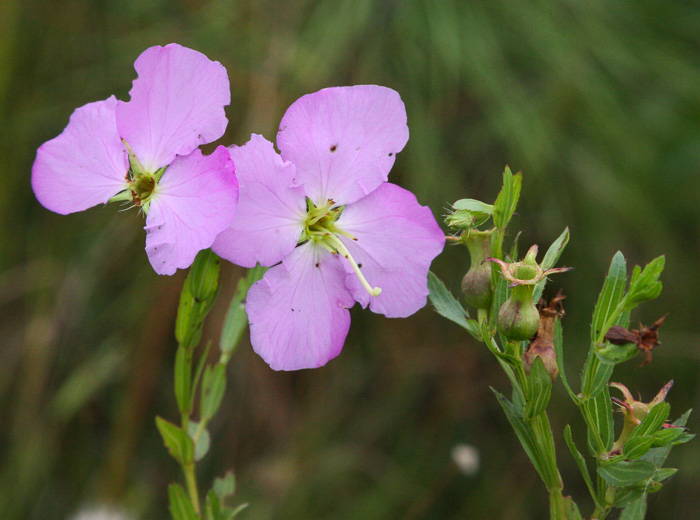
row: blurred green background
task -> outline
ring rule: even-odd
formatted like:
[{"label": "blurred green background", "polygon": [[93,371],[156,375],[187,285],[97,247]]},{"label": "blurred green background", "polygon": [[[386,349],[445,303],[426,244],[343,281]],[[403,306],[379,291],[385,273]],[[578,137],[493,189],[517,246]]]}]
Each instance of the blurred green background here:
[{"label": "blurred green background", "polygon": [[[142,218],[111,205],[64,217],[48,212],[35,201],[29,184],[36,147],[61,132],[75,107],[113,95],[127,100],[136,57],[150,45],[176,42],[196,49],[227,66],[232,89],[228,131],[220,143],[244,143],[253,131],[272,139],[286,106],[302,95],[327,86],[372,83],[396,88],[406,103],[411,139],[397,160],[390,179],[412,190],[441,220],[449,203],[464,196],[493,202],[505,164],[524,172],[524,189],[514,226],[524,229],[520,244],[547,247],[568,224],[573,236],[561,262],[577,269],[554,280],[568,296],[564,326],[570,378],[575,379],[584,358],[592,307],[613,253],[620,248],[631,263],[644,264],[659,254],[667,254],[663,294],[632,317],[647,324],[669,311],[652,364],[638,369],[636,360],[619,368],[613,376],[648,401],[668,379],[676,379],[669,397],[674,417],[700,404],[698,311],[700,232],[700,7],[696,2],[657,0],[518,2],[510,0],[290,0],[284,1],[0,0],[0,515],[2,519],[50,520],[70,518],[86,503],[114,503],[126,509],[132,519],[167,519],[166,483],[180,477],[176,463],[167,456],[154,425],[154,414],[176,418],[171,372],[175,349],[174,318],[183,276],[157,277],[146,260]],[[235,468],[239,500],[252,503],[244,518],[257,520],[448,519],[545,519],[548,498],[488,387],[506,391],[509,385],[487,350],[428,308],[405,320],[388,320],[357,308],[343,353],[322,370],[274,373],[243,342],[233,360],[224,408],[212,425],[213,451],[200,465],[202,483]],[[648,519],[696,519],[700,505],[700,441],[672,451],[669,465],[681,470],[649,503]],[[555,387],[551,413],[566,490],[590,513],[586,490],[560,436],[568,422],[581,434],[584,426],[559,385]],[[468,263],[464,249],[448,248],[432,268],[455,290]],[[225,265],[223,290],[204,334],[214,342],[241,269]],[[474,477],[461,474],[449,453],[460,442],[477,448],[482,466]],[[694,432],[700,431],[700,412],[688,422]]]}]

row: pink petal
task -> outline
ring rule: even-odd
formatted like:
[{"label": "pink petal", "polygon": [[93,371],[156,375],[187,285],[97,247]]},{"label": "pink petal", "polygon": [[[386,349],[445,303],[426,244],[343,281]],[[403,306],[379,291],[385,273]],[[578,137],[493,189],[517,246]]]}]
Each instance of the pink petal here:
[{"label": "pink petal", "polygon": [[38,149],[36,159],[32,168],[32,186],[35,194],[40,203],[49,210],[62,214],[81,211],[101,203],[106,203],[113,196],[127,187],[126,176],[129,167],[127,154],[117,132],[115,117],[116,98],[112,96],[106,100],[87,104],[75,110],[70,118],[69,124],[59,136],[45,143]]},{"label": "pink petal", "polygon": [[307,243],[295,249],[282,263],[270,269],[263,278],[252,286],[248,293],[246,309],[249,317],[252,347],[274,370],[292,370],[321,367],[340,353],[350,325],[350,314],[347,309],[355,303],[344,285],[345,272],[337,258],[313,243]]},{"label": "pink petal", "polygon": [[230,88],[226,70],[220,63],[212,61],[197,51],[174,44],[165,47],[155,46],[144,51],[137,59],[134,66],[138,74],[130,92],[131,100],[127,102],[119,102],[117,109],[117,122],[120,135],[126,140],[147,171],[152,172],[171,163],[176,155],[187,155],[200,145],[214,141],[223,135],[227,122],[223,106],[230,104]]},{"label": "pink petal", "polygon": [[220,145],[210,156],[203,156],[199,148],[187,156],[178,158],[168,167],[156,188],[156,192],[151,201],[146,223],[146,252],[155,271],[159,274],[173,274],[177,268],[186,268],[191,264],[198,252],[211,246],[217,234],[230,225],[235,214],[238,194],[238,185],[234,172],[234,167],[226,148]]},{"label": "pink petal", "polygon": [[292,163],[284,162],[274,149],[272,144],[260,135],[253,134],[250,141],[243,146],[228,148],[236,168],[240,191],[237,214],[231,226],[219,235],[212,246],[214,252],[233,263],[246,267],[253,267],[258,263],[264,266],[270,266],[279,262],[294,249],[304,228],[306,204],[303,188],[292,186],[296,169]]},{"label": "pink petal", "polygon": [[397,92],[385,87],[370,85],[328,88],[302,97],[289,107],[281,122],[277,138],[277,144],[284,159],[293,162],[297,168],[297,183],[304,185],[306,194],[317,204],[321,204],[330,198],[339,204],[349,204],[368,194],[388,178],[388,174],[394,163],[396,153],[402,150],[408,139],[407,119],[404,105]]},{"label": "pink petal", "polygon": [[429,207],[420,206],[412,193],[396,185],[384,183],[368,196],[353,204],[347,206],[337,222],[337,226],[355,236],[357,241],[341,238],[357,262],[370,285],[379,287],[383,290],[378,297],[371,297],[362,286],[348,262],[342,259],[347,273],[346,284],[355,299],[365,307],[369,304],[371,311],[391,317],[404,317],[412,314],[426,304],[428,295],[427,276],[431,261],[443,250],[445,238]]}]

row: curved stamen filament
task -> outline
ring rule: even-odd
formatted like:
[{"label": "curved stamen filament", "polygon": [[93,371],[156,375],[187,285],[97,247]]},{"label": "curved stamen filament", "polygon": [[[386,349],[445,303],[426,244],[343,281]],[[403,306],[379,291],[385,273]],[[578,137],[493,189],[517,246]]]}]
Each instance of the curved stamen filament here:
[{"label": "curved stamen filament", "polygon": [[337,250],[341,254],[348,260],[365,290],[372,296],[377,297],[382,291],[382,289],[378,287],[372,287],[365,278],[358,265],[346,247],[338,237],[333,233],[321,227],[321,231],[328,231],[324,238],[330,242]]}]

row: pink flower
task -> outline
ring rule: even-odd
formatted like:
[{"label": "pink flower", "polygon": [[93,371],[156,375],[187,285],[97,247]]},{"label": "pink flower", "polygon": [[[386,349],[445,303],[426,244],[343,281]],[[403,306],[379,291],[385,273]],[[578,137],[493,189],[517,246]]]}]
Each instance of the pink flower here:
[{"label": "pink flower", "polygon": [[397,92],[377,85],[329,88],[300,98],[289,108],[281,122],[276,141],[282,155],[276,154],[272,143],[255,134],[245,146],[229,148],[236,165],[241,189],[238,213],[232,225],[218,236],[211,248],[222,257],[243,266],[273,266],[248,292],[247,305],[253,349],[275,370],[292,370],[322,366],[340,353],[350,325],[349,309],[356,302],[388,317],[409,317],[427,302],[427,274],[431,262],[444,248],[444,236],[429,208],[420,206],[412,193],[386,181],[396,155],[408,141],[405,108]]},{"label": "pink flower", "polygon": [[130,201],[146,214],[146,252],[155,271],[160,274],[170,274],[191,264],[198,251],[210,247],[217,234],[229,226],[237,208],[238,186],[233,164],[225,147],[220,146],[210,156],[203,156],[198,146],[215,140],[222,136],[228,123],[223,108],[230,103],[229,81],[224,67],[196,51],[171,43],[165,47],[156,46],[143,51],[134,64],[138,77],[133,83],[128,102],[118,101],[114,96],[76,109],[63,133],[39,147],[32,171],[32,185],[38,201],[49,210],[62,214],[77,212],[108,201]]}]

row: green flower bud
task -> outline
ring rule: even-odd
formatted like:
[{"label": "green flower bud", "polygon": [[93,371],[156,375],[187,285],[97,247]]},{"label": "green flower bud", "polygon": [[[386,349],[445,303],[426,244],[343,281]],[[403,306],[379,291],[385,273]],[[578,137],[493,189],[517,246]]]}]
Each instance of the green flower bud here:
[{"label": "green flower bud", "polygon": [[524,259],[519,262],[508,263],[498,259],[488,258],[501,266],[501,272],[505,279],[510,281],[511,294],[499,311],[498,320],[499,329],[510,341],[523,341],[531,338],[537,332],[540,319],[539,312],[532,300],[536,285],[548,275],[569,270],[569,268],[560,268],[544,270],[536,261],[536,257],[538,249],[537,245],[533,245],[527,253]]},{"label": "green flower bud", "polygon": [[491,304],[492,295],[491,276],[492,268],[490,263],[484,261],[490,255],[491,239],[491,232],[483,232],[472,230],[467,237],[462,239],[469,249],[471,264],[470,268],[463,278],[461,288],[465,301],[470,306],[479,309],[488,309]]},{"label": "green flower bud", "polygon": [[528,340],[537,333],[539,324],[539,313],[532,300],[534,289],[534,285],[524,285],[514,287],[509,298],[504,303],[499,310],[497,323],[500,331],[507,338],[512,341],[521,341]]}]

